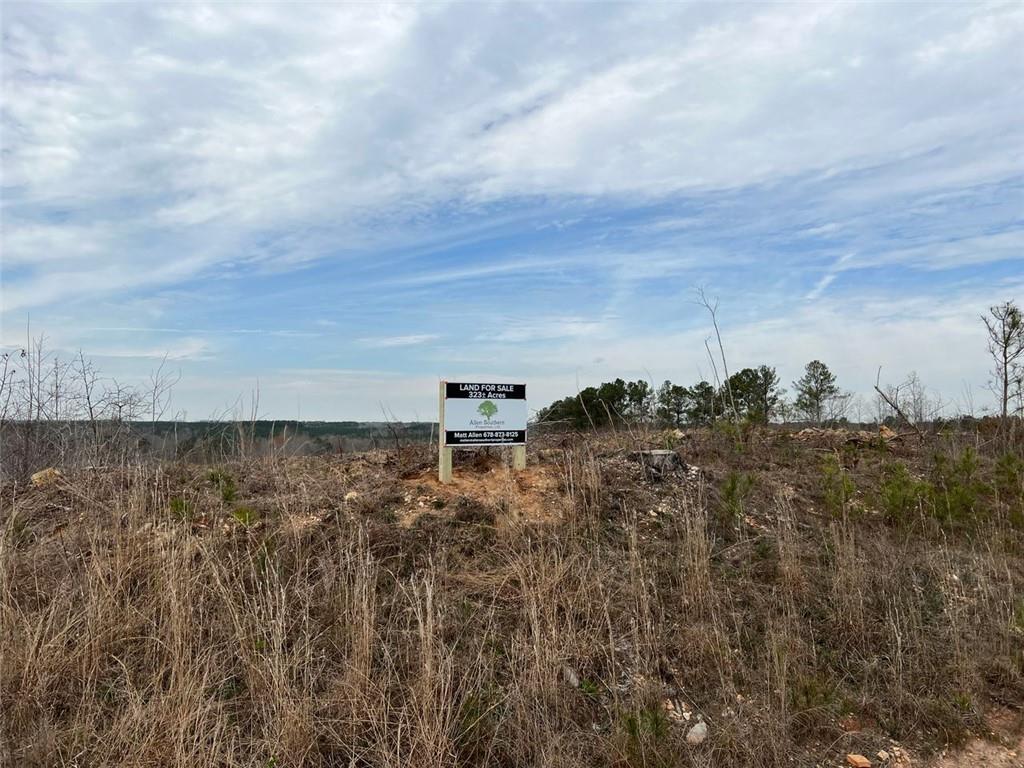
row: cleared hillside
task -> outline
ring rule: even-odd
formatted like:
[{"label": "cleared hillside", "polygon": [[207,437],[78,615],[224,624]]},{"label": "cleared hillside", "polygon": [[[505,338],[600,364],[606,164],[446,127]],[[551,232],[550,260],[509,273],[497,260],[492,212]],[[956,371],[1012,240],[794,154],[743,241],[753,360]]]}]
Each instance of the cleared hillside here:
[{"label": "cleared hillside", "polygon": [[[845,764],[848,753],[863,754],[876,765],[931,765],[938,751],[965,744],[990,764],[1011,766],[1024,692],[1024,462],[1021,445],[1000,432],[882,439],[839,432],[754,431],[742,437],[703,431],[548,436],[531,444],[528,470],[514,475],[501,455],[458,454],[453,486],[437,484],[435,457],[422,446],[345,456],[84,469],[3,488],[0,558],[0,711],[6,764],[25,766],[804,766]],[[633,454],[647,448],[674,449],[688,467],[652,474]]]}]

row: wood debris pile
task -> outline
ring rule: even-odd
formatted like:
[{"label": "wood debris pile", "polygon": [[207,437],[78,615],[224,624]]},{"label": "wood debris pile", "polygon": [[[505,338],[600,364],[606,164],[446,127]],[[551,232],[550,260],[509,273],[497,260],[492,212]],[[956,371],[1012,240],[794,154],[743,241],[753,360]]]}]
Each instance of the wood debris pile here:
[{"label": "wood debris pile", "polygon": [[847,445],[861,446],[868,445],[887,445],[892,442],[903,439],[902,435],[883,425],[877,432],[866,430],[853,430],[838,428],[828,428],[808,427],[800,430],[792,435],[793,439],[802,442],[820,444],[832,446]]}]

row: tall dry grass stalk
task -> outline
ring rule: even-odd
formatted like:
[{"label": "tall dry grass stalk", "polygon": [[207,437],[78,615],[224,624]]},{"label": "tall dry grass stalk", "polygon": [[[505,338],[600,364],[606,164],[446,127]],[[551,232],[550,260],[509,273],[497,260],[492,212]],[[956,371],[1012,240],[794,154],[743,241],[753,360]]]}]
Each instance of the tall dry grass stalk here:
[{"label": "tall dry grass stalk", "polygon": [[674,520],[679,543],[678,558],[681,579],[680,594],[685,611],[695,618],[701,618],[710,615],[714,600],[711,573],[712,533],[710,529],[705,488],[700,483],[693,494],[684,495]]},{"label": "tall dry grass stalk", "polygon": [[603,509],[605,497],[605,485],[603,481],[600,463],[594,452],[593,447],[585,442],[577,442],[564,449],[561,463],[565,489],[569,500],[571,513],[568,520],[575,534],[585,537],[591,537],[600,529],[599,520]]}]

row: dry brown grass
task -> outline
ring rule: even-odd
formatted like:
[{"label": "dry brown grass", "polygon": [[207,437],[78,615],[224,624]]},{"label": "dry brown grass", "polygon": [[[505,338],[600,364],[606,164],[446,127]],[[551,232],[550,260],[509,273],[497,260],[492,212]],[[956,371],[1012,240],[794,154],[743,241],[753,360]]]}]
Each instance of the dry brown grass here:
[{"label": "dry brown grass", "polygon": [[[8,764],[22,766],[750,766],[813,765],[853,750],[872,754],[894,738],[927,749],[982,731],[990,707],[1019,708],[1024,700],[1024,561],[1011,493],[981,492],[975,519],[941,522],[925,512],[887,524],[875,506],[884,467],[898,457],[923,477],[938,446],[901,448],[899,457],[868,449],[844,460],[854,487],[851,501],[830,512],[828,479],[816,448],[766,440],[738,445],[713,435],[696,436],[680,449],[704,476],[651,482],[623,452],[649,437],[631,435],[628,444],[610,437],[570,440],[535,452],[531,478],[516,480],[498,458],[456,467],[465,480],[453,490],[431,484],[428,454],[396,464],[385,454],[206,467],[177,465],[72,473],[51,488],[4,487],[0,549],[0,753]],[[684,735],[699,714],[710,724],[710,736],[700,747],[687,746]],[[978,475],[987,478],[997,457],[983,456]]]}]

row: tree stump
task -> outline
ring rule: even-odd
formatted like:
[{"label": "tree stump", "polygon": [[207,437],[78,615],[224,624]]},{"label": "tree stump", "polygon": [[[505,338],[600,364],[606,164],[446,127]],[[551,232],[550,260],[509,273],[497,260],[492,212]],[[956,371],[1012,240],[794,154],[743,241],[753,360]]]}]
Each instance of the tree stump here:
[{"label": "tree stump", "polygon": [[646,475],[654,479],[659,479],[672,472],[683,471],[687,469],[686,464],[675,451],[664,449],[636,451],[632,454],[643,468]]}]

